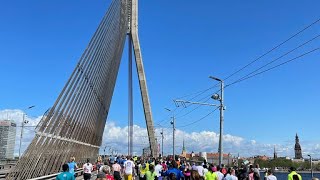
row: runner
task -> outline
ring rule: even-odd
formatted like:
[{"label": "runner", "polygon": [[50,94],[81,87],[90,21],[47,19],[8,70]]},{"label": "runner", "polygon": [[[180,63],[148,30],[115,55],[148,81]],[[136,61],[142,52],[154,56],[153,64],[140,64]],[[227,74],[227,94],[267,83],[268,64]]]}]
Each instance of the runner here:
[{"label": "runner", "polygon": [[200,176],[200,179],[204,179],[204,167],[199,163],[197,167],[196,165],[196,168]]},{"label": "runner", "polygon": [[69,171],[72,175],[76,176],[75,173],[76,170],[78,169],[77,164],[75,161],[75,157],[71,157],[70,160],[70,162],[68,164],[69,167]]},{"label": "runner", "polygon": [[273,172],[270,168],[267,172],[267,177],[266,175],[265,180],[277,180],[276,176],[273,175]]},{"label": "runner", "polygon": [[103,166],[100,168],[98,175],[97,173],[97,179],[95,180],[106,180],[106,175],[107,167]]},{"label": "runner", "polygon": [[[296,168],[292,167],[290,167],[288,176],[288,180],[294,180],[294,178],[298,178],[299,180],[303,180],[302,179],[301,175],[296,172]],[[296,177],[293,177],[294,176]]]},{"label": "runner", "polygon": [[230,167],[227,171],[227,172],[223,180],[233,180],[232,177],[232,171]]},{"label": "runner", "polygon": [[90,162],[90,159],[87,159],[87,164],[86,162],[83,166],[84,176],[83,174],[84,180],[90,180],[91,178],[91,174],[93,170],[93,166]]},{"label": "runner", "polygon": [[233,169],[232,168],[231,173],[232,180],[238,180],[238,177],[236,175],[236,171],[237,170]]},{"label": "runner", "polygon": [[115,164],[112,165],[112,169],[114,177],[115,180],[121,180],[121,174],[120,176],[121,168],[121,167],[118,163],[118,161],[115,161]]},{"label": "runner", "polygon": [[114,178],[112,174],[111,173],[110,169],[106,170],[105,174],[106,172],[106,179],[109,180],[114,180]]},{"label": "runner", "polygon": [[155,171],[156,175],[156,179],[158,180],[162,180],[162,175],[161,177],[162,168],[163,170],[161,163],[160,165],[160,161],[156,161]]},{"label": "runner", "polygon": [[191,180],[191,169],[190,171],[191,167],[192,166],[188,167],[186,165],[186,167],[183,173],[185,178],[185,180]]},{"label": "runner", "polygon": [[208,171],[205,175],[206,180],[218,180],[218,175],[214,172],[215,168],[214,167],[210,165]]},{"label": "runner", "polygon": [[217,166],[217,171],[215,172],[217,175],[219,180],[221,180],[225,177],[224,176],[220,171],[221,170],[220,166]]},{"label": "runner", "polygon": [[145,180],[146,179],[145,175],[148,170],[149,170],[149,166],[147,166],[147,163],[143,162],[140,166],[139,171],[140,171],[139,175],[140,173],[139,180]]},{"label": "runner", "polygon": [[194,180],[200,180],[200,176],[197,170],[192,170],[191,175],[191,179]]},{"label": "runner", "polygon": [[109,168],[110,169],[109,165],[108,167],[108,162],[106,160],[104,163],[104,165],[103,165],[99,168],[99,172],[102,172],[103,171],[103,167]]},{"label": "runner", "polygon": [[162,170],[165,172],[167,169],[167,165],[165,161],[163,161],[162,164]]},{"label": "runner", "polygon": [[68,164],[63,164],[62,168],[63,172],[59,174],[56,178],[56,180],[75,180],[75,178],[73,174],[69,172],[69,168]]},{"label": "runner", "polygon": [[169,170],[166,171],[165,175],[169,177],[170,178],[169,174],[170,175],[172,173],[176,174],[175,175],[175,177],[177,180],[181,180],[179,179],[184,178],[184,176],[182,172],[178,169],[178,165],[177,165],[176,161],[172,160],[171,164],[171,168],[170,166]]},{"label": "runner", "polygon": [[156,173],[154,171],[154,167],[151,163],[149,166],[149,170],[147,171],[145,175],[146,175],[146,180],[155,180],[155,177],[157,177]]},{"label": "runner", "polygon": [[124,174],[125,180],[132,180],[133,170],[133,169],[135,166],[133,161],[131,157],[131,159],[127,158],[129,159],[125,161],[124,164]]}]

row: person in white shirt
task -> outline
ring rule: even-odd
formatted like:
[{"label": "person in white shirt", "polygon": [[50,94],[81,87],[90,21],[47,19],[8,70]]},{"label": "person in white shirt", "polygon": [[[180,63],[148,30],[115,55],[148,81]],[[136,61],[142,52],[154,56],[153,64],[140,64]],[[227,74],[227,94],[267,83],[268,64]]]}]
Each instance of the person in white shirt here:
[{"label": "person in white shirt", "polygon": [[232,180],[238,180],[238,178],[235,173],[235,169],[233,169],[232,168],[231,173]]},{"label": "person in white shirt", "polygon": [[223,180],[238,180],[238,179],[235,175],[235,170],[230,168],[229,168],[226,175]]},{"label": "person in white shirt", "polygon": [[203,166],[204,170],[203,168],[203,172],[204,178],[205,176],[208,171],[207,165],[205,163]]},{"label": "person in white shirt", "polygon": [[108,166],[108,162],[104,162],[104,166],[103,164],[99,169],[99,172],[103,172],[103,168],[106,167],[110,172],[111,170],[110,166]]},{"label": "person in white shirt", "polygon": [[158,178],[158,180],[159,180],[163,179],[161,177],[161,172],[163,168],[161,164],[160,165],[160,161],[158,161],[156,162],[155,171],[156,175]]},{"label": "person in white shirt", "polygon": [[218,178],[218,180],[222,180],[224,177],[223,173],[220,172],[221,169],[220,166],[217,166],[217,171],[215,173],[217,174]]},{"label": "person in white shirt", "polygon": [[124,174],[125,180],[132,180],[133,169],[135,166],[135,165],[132,158],[131,159],[124,162]]},{"label": "person in white shirt", "polygon": [[83,166],[84,176],[83,174],[84,180],[90,180],[91,178],[91,174],[93,170],[93,166],[90,162],[90,159],[87,159],[87,164],[86,162]]},{"label": "person in white shirt", "polygon": [[266,175],[265,180],[277,180],[276,176],[273,175],[273,172],[270,168],[267,172],[267,177]]},{"label": "person in white shirt", "polygon": [[202,165],[197,165],[199,166],[196,166],[198,172],[200,176],[200,178],[203,178],[204,176],[204,169]]}]

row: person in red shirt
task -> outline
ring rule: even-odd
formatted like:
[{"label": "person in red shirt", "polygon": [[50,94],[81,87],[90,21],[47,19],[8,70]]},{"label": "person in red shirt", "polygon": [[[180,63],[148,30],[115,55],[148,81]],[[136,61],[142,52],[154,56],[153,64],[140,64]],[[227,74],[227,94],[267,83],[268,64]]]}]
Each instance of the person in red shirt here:
[{"label": "person in red shirt", "polygon": [[164,172],[167,171],[167,166],[164,160],[162,163],[162,167]]},{"label": "person in red shirt", "polygon": [[95,180],[114,180],[114,178],[110,173],[111,170],[109,166],[103,166],[102,168],[102,172],[101,170],[97,175],[97,179]]},{"label": "person in red shirt", "polygon": [[109,169],[105,172],[106,174],[106,179],[109,180],[114,180],[114,178],[112,174],[111,176],[110,169]]}]

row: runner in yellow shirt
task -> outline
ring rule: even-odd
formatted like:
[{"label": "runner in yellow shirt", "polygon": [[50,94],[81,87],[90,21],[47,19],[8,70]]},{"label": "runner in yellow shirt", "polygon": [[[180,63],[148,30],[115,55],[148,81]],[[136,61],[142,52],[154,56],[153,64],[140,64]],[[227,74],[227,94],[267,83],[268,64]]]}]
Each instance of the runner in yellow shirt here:
[{"label": "runner in yellow shirt", "polygon": [[218,180],[218,178],[217,174],[213,172],[213,167],[214,166],[210,165],[208,171],[205,175],[205,179],[208,180]]}]

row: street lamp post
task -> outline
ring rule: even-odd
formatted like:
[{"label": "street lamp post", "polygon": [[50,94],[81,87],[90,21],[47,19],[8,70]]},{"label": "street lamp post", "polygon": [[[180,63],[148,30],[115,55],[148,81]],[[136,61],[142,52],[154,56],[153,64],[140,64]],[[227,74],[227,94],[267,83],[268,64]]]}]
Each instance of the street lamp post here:
[{"label": "street lamp post", "polygon": [[161,148],[161,152],[162,158],[164,156],[163,153],[163,142],[164,138],[163,127],[162,130],[160,134],[161,134],[162,142]]},{"label": "street lamp post", "polygon": [[174,112],[171,110],[167,108],[165,108],[166,110],[172,112],[172,121],[170,123],[172,124],[173,128],[173,160],[175,160],[175,121]]},{"label": "street lamp post", "polygon": [[175,119],[173,115],[172,120],[170,123],[173,125],[173,160],[175,160]]},{"label": "street lamp post", "polygon": [[[23,112],[23,115],[21,129],[20,137],[19,150],[19,160],[21,157],[21,148],[23,136],[23,133],[24,125],[28,123],[27,119],[26,121],[25,118],[26,113]],[[36,106],[31,106],[27,108],[26,107],[26,111],[28,109],[31,109],[35,107]]]},{"label": "street lamp post", "polygon": [[213,79],[220,82],[220,98],[218,94],[215,94],[211,97],[214,99],[220,101],[220,128],[219,145],[219,166],[221,167],[222,162],[223,158],[223,130],[224,112],[224,107],[223,103],[224,97],[224,84],[223,80],[220,79],[215,77],[210,76],[209,78]]},{"label": "street lamp post", "polygon": [[311,155],[307,155],[310,157],[310,161],[311,175],[311,180],[313,177],[313,168],[312,159]]},{"label": "street lamp post", "polygon": [[105,146],[104,149],[104,158],[106,158],[105,149],[106,151],[107,146]]}]

